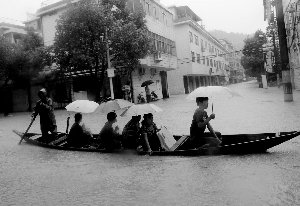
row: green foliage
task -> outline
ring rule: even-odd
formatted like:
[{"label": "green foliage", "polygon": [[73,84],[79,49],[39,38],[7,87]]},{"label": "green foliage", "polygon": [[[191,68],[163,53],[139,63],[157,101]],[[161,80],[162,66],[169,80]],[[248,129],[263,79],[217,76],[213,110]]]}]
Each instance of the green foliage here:
[{"label": "green foliage", "polygon": [[83,0],[75,4],[71,5],[69,9],[61,16],[57,23],[54,50],[56,61],[60,68],[63,72],[88,70],[96,76],[104,72],[107,68],[106,40],[108,39],[110,56],[112,65],[117,68],[119,66],[126,67],[129,71],[139,65],[139,59],[145,57],[150,49],[150,41],[146,33],[146,27],[144,18],[144,14],[140,12],[132,13],[126,8],[126,1],[120,0],[109,0],[97,1]]},{"label": "green foliage", "polygon": [[32,30],[28,30],[28,33],[22,37],[21,41],[17,44],[13,44],[8,42],[2,37],[0,39],[0,62],[2,66],[0,68],[1,76],[5,81],[12,80],[16,85],[23,86],[28,86],[33,78],[37,77],[40,71],[47,65],[51,65],[51,52],[50,48],[44,47],[42,45],[42,39],[39,35],[34,33]]},{"label": "green foliage", "polygon": [[281,69],[281,62],[279,41],[278,30],[277,24],[277,20],[274,18],[272,22],[271,20],[266,29],[266,35],[270,40],[271,43],[272,41],[273,45],[275,45],[274,49],[275,63],[274,72],[278,74],[280,74]]},{"label": "green foliage", "polygon": [[264,60],[262,46],[264,44],[267,42],[267,38],[265,34],[261,30],[257,30],[259,31],[256,31],[253,37],[250,37],[244,40],[245,44],[242,52],[243,52],[244,55],[241,60],[241,63],[245,70],[247,75],[251,76],[252,77],[258,77],[265,72],[263,64],[264,64]]},{"label": "green foliage", "polygon": [[4,37],[0,36],[0,80],[3,81],[8,81],[7,77],[8,75],[8,65],[10,64],[12,52],[13,50],[13,45],[7,41]]}]

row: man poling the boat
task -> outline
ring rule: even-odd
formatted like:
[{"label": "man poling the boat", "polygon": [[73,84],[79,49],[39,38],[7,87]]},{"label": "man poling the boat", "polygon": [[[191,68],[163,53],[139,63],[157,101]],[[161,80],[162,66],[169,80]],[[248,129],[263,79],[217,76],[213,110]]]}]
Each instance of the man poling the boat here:
[{"label": "man poling the boat", "polygon": [[55,135],[56,135],[57,129],[56,121],[54,113],[53,102],[51,98],[47,97],[47,93],[45,89],[43,88],[38,92],[38,96],[40,99],[36,104],[35,108],[34,106],[34,111],[32,115],[33,118],[35,118],[39,113],[40,117],[40,127],[42,134],[42,136],[46,139],[49,133],[49,132]]},{"label": "man poling the boat", "polygon": [[[195,148],[200,147],[204,145],[206,145],[210,147],[216,147],[220,145],[221,141],[219,140],[221,137],[221,133],[219,132],[215,132],[211,126],[210,124],[210,120],[215,119],[215,114],[212,113],[209,117],[206,111],[205,111],[208,107],[208,97],[198,97],[197,96],[196,101],[198,107],[195,111],[193,117],[192,123],[190,129],[190,145]],[[206,128],[208,128],[210,132],[205,132]]]}]

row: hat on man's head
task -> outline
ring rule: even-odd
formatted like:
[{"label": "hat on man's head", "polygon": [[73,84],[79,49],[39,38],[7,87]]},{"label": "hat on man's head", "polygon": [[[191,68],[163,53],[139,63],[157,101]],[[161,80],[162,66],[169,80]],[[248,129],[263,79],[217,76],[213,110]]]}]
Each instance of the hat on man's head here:
[{"label": "hat on man's head", "polygon": [[47,94],[46,89],[45,88],[41,88],[43,89],[39,90],[38,95],[39,96],[42,94],[46,96]]},{"label": "hat on man's head", "polygon": [[196,102],[201,102],[209,100],[208,99],[208,97],[197,97],[196,100]]},{"label": "hat on man's head", "polygon": [[42,88],[40,91],[44,93],[47,93],[45,88]]}]

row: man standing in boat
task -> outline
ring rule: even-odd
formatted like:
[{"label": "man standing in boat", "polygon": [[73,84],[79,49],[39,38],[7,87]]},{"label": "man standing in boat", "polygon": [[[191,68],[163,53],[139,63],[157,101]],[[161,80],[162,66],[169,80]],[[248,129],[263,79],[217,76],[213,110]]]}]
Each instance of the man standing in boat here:
[{"label": "man standing in boat", "polygon": [[40,98],[36,104],[32,117],[35,118],[39,113],[40,117],[40,127],[42,134],[42,136],[46,139],[50,131],[51,134],[56,134],[57,130],[56,120],[55,117],[54,113],[53,102],[51,98],[47,97],[47,93],[45,89],[43,87],[38,93],[38,97]]},{"label": "man standing in boat", "polygon": [[[208,118],[208,116],[206,111],[205,111],[208,107],[208,97],[198,97],[197,96],[196,101],[198,107],[195,111],[193,117],[192,123],[190,129],[191,142],[191,146],[196,147],[198,147],[206,144],[211,147],[215,147],[219,146],[221,142],[218,137],[221,137],[221,133],[217,132],[214,131],[210,124],[210,120],[215,119],[215,114],[212,113]],[[206,128],[208,128],[210,132],[205,132]]]}]

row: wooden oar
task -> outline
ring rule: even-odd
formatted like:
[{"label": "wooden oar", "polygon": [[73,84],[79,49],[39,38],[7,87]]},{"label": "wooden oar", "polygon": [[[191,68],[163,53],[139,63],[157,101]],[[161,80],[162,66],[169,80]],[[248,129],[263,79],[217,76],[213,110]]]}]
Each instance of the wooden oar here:
[{"label": "wooden oar", "polygon": [[211,133],[215,138],[219,139],[219,138],[216,134],[210,123],[208,121],[207,126],[208,128]]},{"label": "wooden oar", "polygon": [[36,114],[32,119],[27,129],[23,135],[20,141],[19,142],[20,145],[22,141],[25,137],[25,136],[32,125],[35,120],[36,116]]}]

